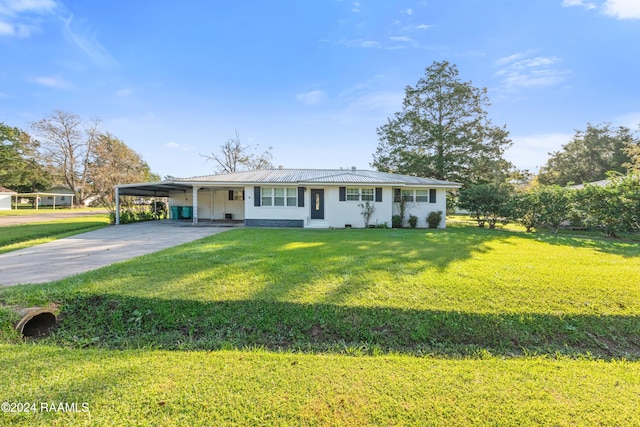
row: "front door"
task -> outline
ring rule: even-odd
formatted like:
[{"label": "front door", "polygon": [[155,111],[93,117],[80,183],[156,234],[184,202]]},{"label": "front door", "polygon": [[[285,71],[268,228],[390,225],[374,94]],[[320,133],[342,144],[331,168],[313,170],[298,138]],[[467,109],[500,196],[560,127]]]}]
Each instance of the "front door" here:
[{"label": "front door", "polygon": [[311,199],[310,203],[311,207],[311,219],[324,219],[324,189],[311,189],[310,192]]}]

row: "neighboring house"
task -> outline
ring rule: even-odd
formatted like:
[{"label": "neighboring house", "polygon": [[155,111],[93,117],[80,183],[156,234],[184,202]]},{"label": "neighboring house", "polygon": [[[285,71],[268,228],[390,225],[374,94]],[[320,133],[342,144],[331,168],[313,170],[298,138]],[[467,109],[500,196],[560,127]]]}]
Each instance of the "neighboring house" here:
[{"label": "neighboring house", "polygon": [[406,201],[406,215],[418,216],[418,227],[426,227],[426,216],[433,211],[443,211],[440,227],[444,229],[446,217],[446,190],[460,188],[460,184],[446,181],[367,170],[273,169],[179,179],[154,183],[126,184],[116,186],[117,214],[115,223],[119,223],[119,196],[168,197],[172,217],[182,211],[182,217],[191,217],[194,225],[203,220],[242,220],[246,226],[324,228],[364,227],[361,204],[371,203],[375,208],[369,223],[373,225],[385,223],[391,226],[392,215],[396,214],[401,197]]},{"label": "neighboring house", "polygon": [[55,207],[71,206],[73,198],[74,193],[70,188],[66,187],[54,187],[46,190],[41,193],[39,206],[57,206]]},{"label": "neighboring house", "polygon": [[582,184],[567,186],[568,190],[569,189],[575,190],[582,189],[587,185],[593,185],[602,187],[606,187],[612,181],[609,179],[604,179],[606,180],[595,181]]},{"label": "neighboring house", "polygon": [[12,199],[18,195],[15,191],[0,186],[0,210],[8,210],[12,209]]}]

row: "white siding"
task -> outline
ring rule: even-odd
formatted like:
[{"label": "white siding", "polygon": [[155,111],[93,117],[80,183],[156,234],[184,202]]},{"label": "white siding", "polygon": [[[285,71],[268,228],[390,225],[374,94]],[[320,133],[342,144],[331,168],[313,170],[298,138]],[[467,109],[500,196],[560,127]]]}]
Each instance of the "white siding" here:
[{"label": "white siding", "polygon": [[[232,214],[233,220],[245,220],[244,208],[245,204],[242,200],[229,200],[229,189],[211,189],[205,188],[198,191],[198,220],[221,220],[225,219],[225,214]],[[169,206],[193,206],[193,195],[191,191],[184,192],[181,191],[177,192],[171,192],[169,198]],[[243,189],[239,187],[235,191],[242,191]]]},{"label": "white siding", "polygon": [[[254,187],[246,187],[246,195],[245,210],[247,219],[274,219],[303,220],[306,227],[309,223],[311,212],[311,202],[310,197],[311,189],[324,189],[324,220],[329,227],[340,228],[350,225],[355,228],[364,228],[364,220],[361,213],[362,208],[358,206],[362,201],[339,201],[339,186],[307,186],[304,193],[304,207],[286,207],[254,206]],[[370,224],[386,223],[391,227],[392,195],[391,188],[382,188],[382,202],[370,202],[375,206],[375,210],[370,220]],[[263,188],[268,186],[261,186]]]},{"label": "white siding", "polygon": [[[339,201],[340,187],[345,185],[317,186],[305,186],[304,197],[304,207],[270,206],[254,206],[254,186],[238,187],[235,191],[245,191],[245,200],[229,200],[229,194],[227,189],[203,189],[198,192],[198,217],[203,220],[210,219],[219,220],[225,218],[225,214],[232,214],[234,220],[254,219],[299,220],[303,221],[306,228],[309,224],[311,211],[310,189],[324,189],[324,221],[327,227],[343,228],[347,225],[357,228],[364,228],[364,220],[361,213],[362,209],[359,205],[361,201]],[[436,203],[409,202],[406,216],[415,215],[419,218],[418,228],[427,228],[426,218],[430,211],[443,211],[443,216],[440,227],[444,229],[446,218],[446,190],[439,187],[436,191]],[[386,223],[391,226],[392,215],[397,212],[397,203],[393,202],[394,195],[392,187],[382,187],[382,202],[371,201],[375,208],[369,224],[374,225],[378,223]],[[192,206],[192,192],[172,192],[169,199],[169,206]],[[373,188],[375,197],[375,186],[357,185],[350,185],[351,188]],[[279,187],[276,185],[260,185],[261,189]],[[292,184],[278,186],[292,188]]]},{"label": "white siding", "polygon": [[11,204],[12,200],[12,196],[9,194],[0,194],[0,210],[10,210],[12,206]]},{"label": "white siding", "polygon": [[[424,202],[407,202],[405,210],[405,218],[404,225],[408,228],[408,219],[410,215],[414,215],[418,217],[417,228],[424,228],[428,227],[426,220],[427,215],[431,212],[442,211],[442,219],[439,228],[445,228],[446,222],[446,189],[438,188],[436,191],[436,203]],[[393,204],[393,214],[399,214],[399,203],[395,202]],[[412,190],[412,188],[402,188],[402,190]],[[425,188],[419,188],[422,190]]]},{"label": "white siding", "polygon": [[[355,201],[339,201],[339,190],[340,186],[325,188],[325,218],[331,227],[342,228],[349,224],[355,228],[363,228],[365,224],[362,214],[362,209],[359,205],[367,202]],[[382,188],[382,202],[368,202],[374,205],[375,209],[368,224],[373,225],[386,222],[391,228],[392,204],[392,188]],[[364,187],[367,188],[374,188],[374,198],[375,196],[375,187]],[[351,188],[355,188],[358,186],[352,185]]]}]

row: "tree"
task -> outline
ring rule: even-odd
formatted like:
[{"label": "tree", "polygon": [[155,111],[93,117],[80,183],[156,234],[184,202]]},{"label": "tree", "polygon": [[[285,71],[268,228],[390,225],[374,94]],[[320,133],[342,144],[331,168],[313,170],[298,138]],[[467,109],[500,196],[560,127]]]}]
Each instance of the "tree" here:
[{"label": "tree", "polygon": [[420,79],[415,87],[406,86],[402,111],[377,130],[379,141],[372,166],[379,170],[459,182],[465,184],[472,184],[502,181],[511,164],[502,157],[504,152],[511,144],[506,127],[497,127],[492,124],[485,109],[489,104],[486,88],[478,89],[469,82],[460,82],[457,67],[445,61],[434,63],[426,69],[424,77]]},{"label": "tree", "polygon": [[460,191],[459,202],[459,206],[464,209],[469,211],[476,220],[480,228],[484,228],[486,222],[489,224],[489,228],[493,229],[498,221],[504,221],[511,216],[509,211],[510,205],[511,191],[507,186],[493,183],[487,184],[480,184],[467,187]]},{"label": "tree", "polygon": [[[236,131],[235,138],[228,139],[225,143],[220,146],[220,152],[217,154],[213,152],[209,155],[201,155],[208,160],[212,160],[218,163],[217,173],[231,173],[252,170],[268,169],[273,168],[271,151],[272,147],[267,148],[264,152],[258,153],[258,146],[246,146],[242,145],[238,132]],[[253,154],[251,150],[255,151]]]},{"label": "tree", "polygon": [[54,179],[57,179],[72,190],[75,196],[74,200],[76,204],[81,205],[91,194],[89,182],[89,166],[93,158],[95,145],[98,134],[99,119],[84,124],[80,117],[74,114],[59,110],[54,110],[50,116],[33,123],[32,128],[37,137],[41,138],[40,142],[47,162],[55,172]]},{"label": "tree", "polygon": [[108,133],[98,135],[93,146],[93,155],[88,167],[92,194],[97,196],[101,205],[110,207],[114,205],[114,187],[119,184],[140,182],[159,181],[161,177],[152,173],[148,165],[139,154],[130,148],[122,141]]},{"label": "tree", "polygon": [[11,189],[18,192],[29,192],[43,190],[50,184],[50,176],[40,163],[37,150],[38,146],[37,141],[34,141],[29,134],[15,127],[10,127],[0,122],[0,185]]},{"label": "tree", "polygon": [[629,147],[638,144],[638,138],[632,134],[628,128],[621,126],[614,129],[610,123],[605,123],[598,125],[587,124],[586,131],[577,130],[572,140],[563,146],[561,150],[551,153],[546,165],[541,168],[538,180],[542,185],[556,184],[564,186],[570,183],[586,183],[605,179],[608,171],[614,171],[622,173],[626,172],[626,165],[630,163]]},{"label": "tree", "polygon": [[[638,137],[638,133],[634,134],[634,138],[627,142],[623,152],[629,157],[630,161],[622,165],[630,171],[640,172],[640,138]],[[639,131],[640,133],[640,126]]]}]

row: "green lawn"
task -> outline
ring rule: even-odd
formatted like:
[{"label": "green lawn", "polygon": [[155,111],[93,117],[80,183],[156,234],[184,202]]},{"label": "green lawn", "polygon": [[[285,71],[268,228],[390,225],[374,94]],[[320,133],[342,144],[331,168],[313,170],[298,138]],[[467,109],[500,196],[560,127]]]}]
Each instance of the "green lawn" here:
[{"label": "green lawn", "polygon": [[16,316],[8,307],[0,311],[0,368],[12,374],[0,382],[0,396],[10,402],[87,402],[89,413],[0,414],[0,418],[21,425],[218,425],[640,425],[637,403],[640,393],[640,246],[634,242],[477,229],[462,224],[445,230],[300,230],[238,229],[58,282],[0,290],[0,302],[6,307],[56,304],[62,320],[52,336],[23,342],[11,328]]},{"label": "green lawn", "polygon": [[98,229],[109,225],[109,220],[108,215],[95,215],[84,217],[80,217],[18,225],[0,227],[0,254],[3,253],[36,245],[77,234]]},{"label": "green lawn", "polygon": [[13,208],[9,210],[0,210],[0,217],[5,216],[20,216],[29,215],[46,214],[57,213],[80,212],[86,212],[90,213],[98,211],[105,211],[105,208],[101,207],[76,207],[72,208],[66,207],[57,207],[54,209],[50,206],[42,206],[37,209],[33,208],[30,206],[25,206],[21,205],[18,209]]}]

